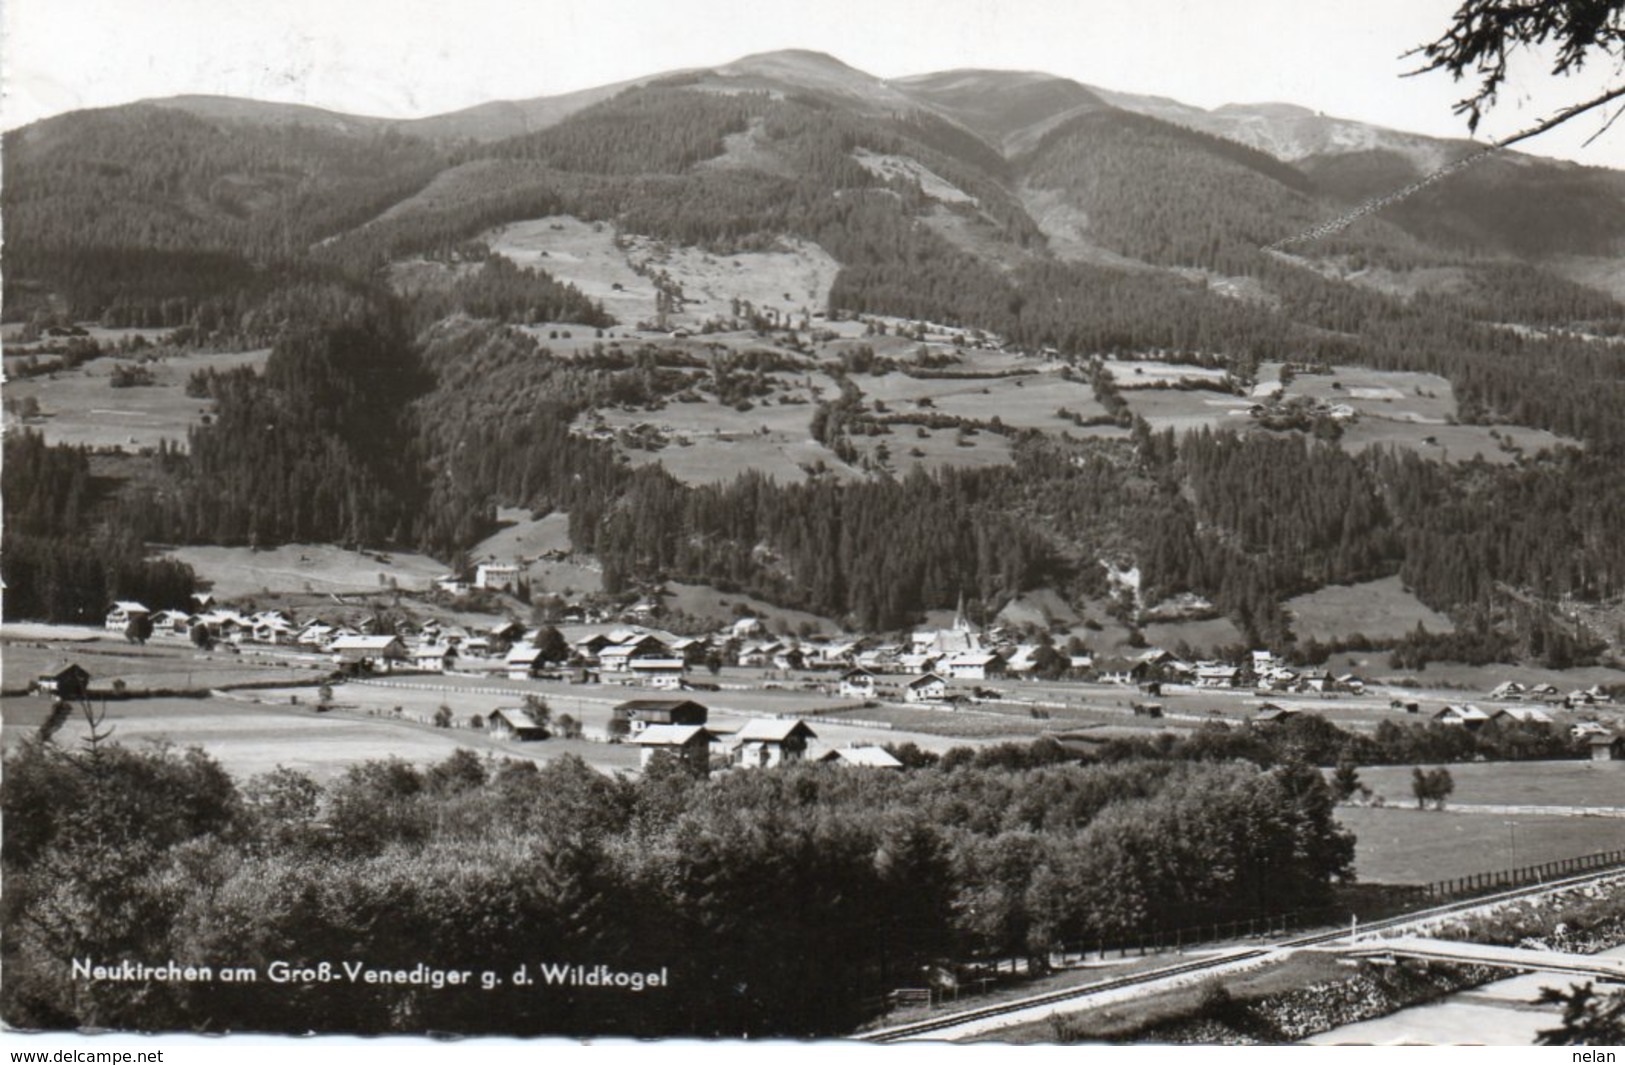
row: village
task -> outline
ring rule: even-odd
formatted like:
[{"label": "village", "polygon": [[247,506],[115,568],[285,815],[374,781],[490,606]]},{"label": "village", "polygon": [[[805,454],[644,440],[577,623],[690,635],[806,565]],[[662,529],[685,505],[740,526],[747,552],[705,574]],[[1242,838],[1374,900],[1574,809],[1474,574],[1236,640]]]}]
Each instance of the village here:
[{"label": "village", "polygon": [[[918,628],[904,638],[771,634],[758,617],[743,617],[709,632],[682,636],[657,627],[660,600],[646,595],[616,611],[585,603],[567,605],[557,625],[528,626],[512,619],[485,626],[350,613],[239,609],[200,594],[191,610],[151,611],[137,602],[114,602],[104,619],[104,640],[262,668],[270,663],[303,669],[302,679],[238,694],[327,710],[352,705],[366,713],[416,721],[518,749],[551,737],[636,750],[638,759],[588,757],[602,768],[643,770],[663,755],[693,772],[770,767],[806,760],[869,768],[901,769],[894,751],[903,742],[930,749],[1047,737],[1084,759],[1110,741],[1218,724],[1265,728],[1311,713],[1358,732],[1370,732],[1383,721],[1432,722],[1472,731],[1511,723],[1558,727],[1594,761],[1625,761],[1625,731],[1610,686],[1562,687],[1546,681],[1505,679],[1481,694],[1404,687],[1366,672],[1291,666],[1266,650],[1254,650],[1235,661],[1187,660],[1159,647],[1124,655],[1092,654],[1074,638],[1061,650],[1049,638],[973,626],[960,610],[946,628]],[[144,691],[122,679],[99,685],[70,654],[32,676],[30,689],[65,700],[94,694],[139,697]],[[513,581],[512,568],[492,563],[478,567],[476,588]],[[249,690],[269,684],[255,673]]]}]

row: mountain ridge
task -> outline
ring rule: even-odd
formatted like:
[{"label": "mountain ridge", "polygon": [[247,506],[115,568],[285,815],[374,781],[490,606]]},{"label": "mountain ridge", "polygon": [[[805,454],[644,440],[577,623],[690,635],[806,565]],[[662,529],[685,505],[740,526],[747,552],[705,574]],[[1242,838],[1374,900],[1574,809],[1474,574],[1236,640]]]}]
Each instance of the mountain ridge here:
[{"label": "mountain ridge", "polygon": [[[1326,114],[1289,101],[1231,102],[1207,109],[1162,95],[1134,93],[1105,88],[1042,71],[967,67],[888,78],[871,75],[830,54],[806,49],[789,48],[755,53],[712,67],[677,68],[563,93],[486,101],[463,108],[410,118],[365,115],[326,107],[211,94],[189,94],[145,98],[91,111],[145,104],[182,110],[215,120],[284,124],[306,118],[330,127],[351,127],[365,132],[391,130],[432,139],[496,141],[544,129],[618,93],[668,79],[711,75],[747,81],[752,78],[784,81],[813,91],[842,92],[851,97],[871,93],[870,103],[935,105],[921,89],[941,89],[951,80],[1014,83],[1077,95],[1075,106],[1106,106],[1139,113],[1236,140],[1290,162],[1320,154],[1335,154],[1383,148],[1402,151],[1423,166],[1440,166],[1479,146],[1467,138],[1440,137]],[[79,112],[73,110],[17,128],[24,130]]]}]

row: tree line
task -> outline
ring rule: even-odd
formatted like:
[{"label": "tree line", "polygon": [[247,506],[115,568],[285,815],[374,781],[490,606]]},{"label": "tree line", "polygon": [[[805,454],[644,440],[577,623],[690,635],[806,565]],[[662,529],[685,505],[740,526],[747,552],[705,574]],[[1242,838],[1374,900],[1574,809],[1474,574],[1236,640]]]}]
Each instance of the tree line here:
[{"label": "tree line", "polygon": [[[2,785],[6,847],[4,1019],[15,1027],[572,1035],[825,1036],[847,1032],[873,1014],[878,995],[961,963],[1022,955],[1040,966],[1060,946],[1147,929],[1265,915],[1322,902],[1332,883],[1351,874],[1352,838],[1337,827],[1326,782],[1305,766],[1131,762],[1116,765],[924,769],[898,775],[809,766],[700,779],[656,764],[636,782],[603,776],[570,756],[541,765],[459,753],[422,769],[395,760],[357,764],[326,786],[286,768],[238,784],[201,751],[130,750],[105,742],[77,750],[31,739],[7,757]],[[504,983],[488,991],[333,982],[270,986],[262,975],[275,958],[299,966],[356,959],[376,968],[444,967],[494,971]],[[67,959],[155,959],[256,968],[258,983],[97,983],[70,978]],[[671,987],[658,993],[512,985],[513,971],[547,961],[670,973]]]}]

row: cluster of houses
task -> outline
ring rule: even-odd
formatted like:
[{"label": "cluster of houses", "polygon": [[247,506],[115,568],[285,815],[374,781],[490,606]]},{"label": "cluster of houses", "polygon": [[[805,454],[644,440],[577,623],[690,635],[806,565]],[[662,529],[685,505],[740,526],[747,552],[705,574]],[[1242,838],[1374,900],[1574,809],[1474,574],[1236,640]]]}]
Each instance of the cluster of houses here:
[{"label": "cluster of houses", "polygon": [[[614,707],[611,737],[640,749],[640,766],[646,769],[657,759],[667,758],[697,775],[708,775],[714,768],[764,769],[804,762],[834,764],[861,768],[902,769],[902,763],[882,747],[871,745],[837,747],[820,745],[814,728],[797,717],[751,718],[734,729],[711,722],[708,707],[692,700],[673,698],[644,698],[626,701]],[[503,707],[493,711],[486,722],[493,735],[522,741],[546,738],[549,730],[525,707]]]},{"label": "cluster of houses", "polygon": [[244,612],[214,605],[203,595],[195,611],[164,610],[151,615],[141,603],[117,602],[107,615],[107,630],[126,633],[132,617],[150,617],[154,637],[195,638],[200,628],[209,641],[283,646],[328,654],[341,666],[379,671],[407,668],[423,671],[469,670],[504,674],[512,679],[563,678],[564,670],[579,670],[578,680],[622,681],[661,690],[704,690],[710,686],[692,679],[692,670],[702,662],[778,671],[835,674],[823,687],[847,698],[937,702],[950,698],[950,684],[1057,674],[1148,688],[1167,681],[1207,688],[1252,687],[1262,693],[1361,691],[1364,683],[1356,676],[1290,668],[1261,650],[1244,663],[1187,662],[1162,649],[1150,649],[1130,658],[1096,658],[1088,654],[1065,654],[1046,644],[1019,643],[975,630],[959,615],[950,628],[918,630],[906,643],[879,644],[854,639],[778,638],[765,633],[760,619],[744,618],[712,635],[680,636],[632,623],[587,635],[567,645],[545,628],[531,629],[510,620],[484,630],[431,620],[418,625],[396,622],[385,633],[373,617],[355,623],[319,618],[297,619],[284,609]]},{"label": "cluster of houses", "polygon": [[1578,709],[1612,705],[1613,697],[1598,684],[1588,689],[1577,689],[1564,693],[1554,685],[1544,683],[1527,686],[1510,680],[1503,682],[1490,691],[1489,696],[1497,700],[1535,702],[1551,705],[1560,705],[1566,709]]}]

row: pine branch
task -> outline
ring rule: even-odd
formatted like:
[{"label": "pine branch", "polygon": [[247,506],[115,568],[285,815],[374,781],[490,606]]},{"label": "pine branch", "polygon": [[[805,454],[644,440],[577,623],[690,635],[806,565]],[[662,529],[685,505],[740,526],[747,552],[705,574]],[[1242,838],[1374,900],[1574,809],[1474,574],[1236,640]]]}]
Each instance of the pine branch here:
[{"label": "pine branch", "polygon": [[1625,84],[1588,101],[1573,105],[1533,126],[1486,146],[1477,152],[1459,159],[1392,193],[1368,201],[1356,209],[1328,222],[1265,246],[1264,251],[1280,251],[1342,232],[1362,218],[1410,198],[1429,186],[1515,144],[1542,134],[1580,115],[1618,99],[1625,98]]}]

